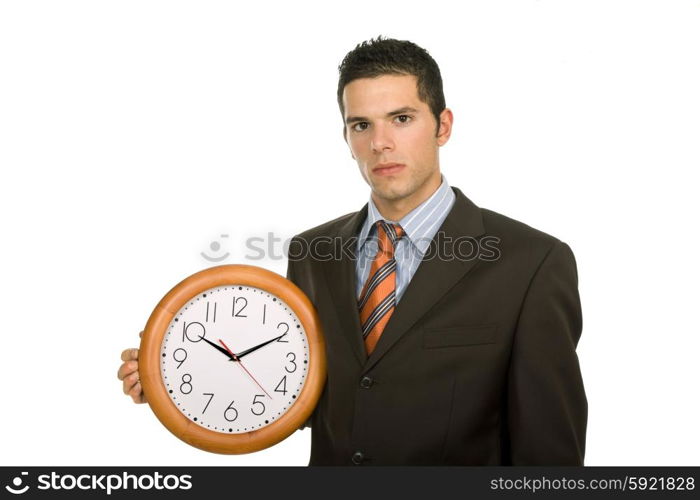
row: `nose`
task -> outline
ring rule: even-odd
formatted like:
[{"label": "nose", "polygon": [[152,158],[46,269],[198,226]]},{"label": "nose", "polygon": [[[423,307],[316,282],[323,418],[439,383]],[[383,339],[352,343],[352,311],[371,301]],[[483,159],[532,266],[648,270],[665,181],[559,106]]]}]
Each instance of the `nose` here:
[{"label": "nose", "polygon": [[381,153],[385,151],[393,149],[394,144],[390,129],[382,124],[376,124],[373,128],[371,138],[371,148],[374,153]]}]

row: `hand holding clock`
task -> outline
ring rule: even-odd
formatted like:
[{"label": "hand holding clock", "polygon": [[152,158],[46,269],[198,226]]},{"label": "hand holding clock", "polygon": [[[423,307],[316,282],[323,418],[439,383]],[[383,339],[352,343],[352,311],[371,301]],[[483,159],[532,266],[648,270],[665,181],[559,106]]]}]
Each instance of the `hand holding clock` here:
[{"label": "hand holding clock", "polygon": [[[134,403],[139,404],[147,403],[147,401],[140,382],[138,368],[138,358],[139,350],[136,348],[130,348],[124,350],[121,354],[122,365],[120,365],[118,372],[118,379],[123,382],[123,392],[131,397]],[[144,332],[140,331],[139,337],[142,337]]]},{"label": "hand holding clock", "polygon": [[[139,347],[123,350],[121,357],[122,362],[117,374],[125,392],[136,403],[148,403],[163,425],[189,445],[219,453],[248,453],[266,448],[284,439],[307,421],[320,396],[325,378],[325,360],[320,322],[311,302],[294,284],[267,270],[247,265],[226,265],[206,269],[184,279],[163,297],[149,318]],[[230,368],[229,360],[240,367]],[[256,352],[255,358],[242,358]],[[213,355],[212,348],[221,353]]]}]

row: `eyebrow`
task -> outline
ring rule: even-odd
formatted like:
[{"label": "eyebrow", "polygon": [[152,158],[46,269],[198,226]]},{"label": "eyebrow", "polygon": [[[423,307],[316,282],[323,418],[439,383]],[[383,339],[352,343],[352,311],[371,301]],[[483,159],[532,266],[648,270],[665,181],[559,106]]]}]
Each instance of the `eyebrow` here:
[{"label": "eyebrow", "polygon": [[[388,118],[398,115],[409,113],[417,113],[418,110],[409,106],[404,106],[404,107],[388,112],[385,116]],[[345,119],[345,123],[349,125],[349,124],[357,122],[371,121],[367,117],[355,116],[349,116]]]}]

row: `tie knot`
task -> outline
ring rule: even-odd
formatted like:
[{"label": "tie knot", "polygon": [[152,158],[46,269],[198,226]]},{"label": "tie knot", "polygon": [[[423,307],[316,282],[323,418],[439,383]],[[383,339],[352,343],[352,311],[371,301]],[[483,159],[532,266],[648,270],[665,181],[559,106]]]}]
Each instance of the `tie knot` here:
[{"label": "tie knot", "polygon": [[397,242],[405,235],[403,228],[398,224],[390,224],[383,220],[379,220],[377,223],[377,227],[378,237],[380,245],[380,249],[384,251],[385,245],[381,244],[386,241],[390,244],[391,248],[389,248],[393,251]]}]

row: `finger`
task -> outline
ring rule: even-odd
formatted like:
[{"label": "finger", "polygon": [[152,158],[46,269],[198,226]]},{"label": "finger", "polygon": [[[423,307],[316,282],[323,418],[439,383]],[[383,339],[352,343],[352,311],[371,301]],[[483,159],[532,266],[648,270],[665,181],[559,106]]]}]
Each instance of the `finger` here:
[{"label": "finger", "polygon": [[133,372],[138,370],[138,361],[129,361],[124,363],[119,367],[117,376],[119,380],[123,380],[125,376],[129,375]]},{"label": "finger", "polygon": [[124,363],[119,367],[117,376],[119,380],[124,380],[124,378],[134,372],[137,372],[138,368],[138,361],[129,361]]},{"label": "finger", "polygon": [[142,390],[142,387],[140,381],[134,385],[128,393],[128,395],[132,397],[133,402],[137,404],[145,403],[146,401],[145,395]]},{"label": "finger", "polygon": [[138,358],[139,349],[137,348],[131,348],[124,350],[121,354],[121,360],[127,362],[125,361],[137,360]]},{"label": "finger", "polygon": [[123,391],[125,394],[129,394],[137,383],[140,383],[138,370],[124,377],[123,384]]},{"label": "finger", "polygon": [[140,404],[147,403],[147,399],[145,394],[143,391],[143,389],[141,389],[141,394],[137,401],[136,399],[134,402],[138,404]]}]

